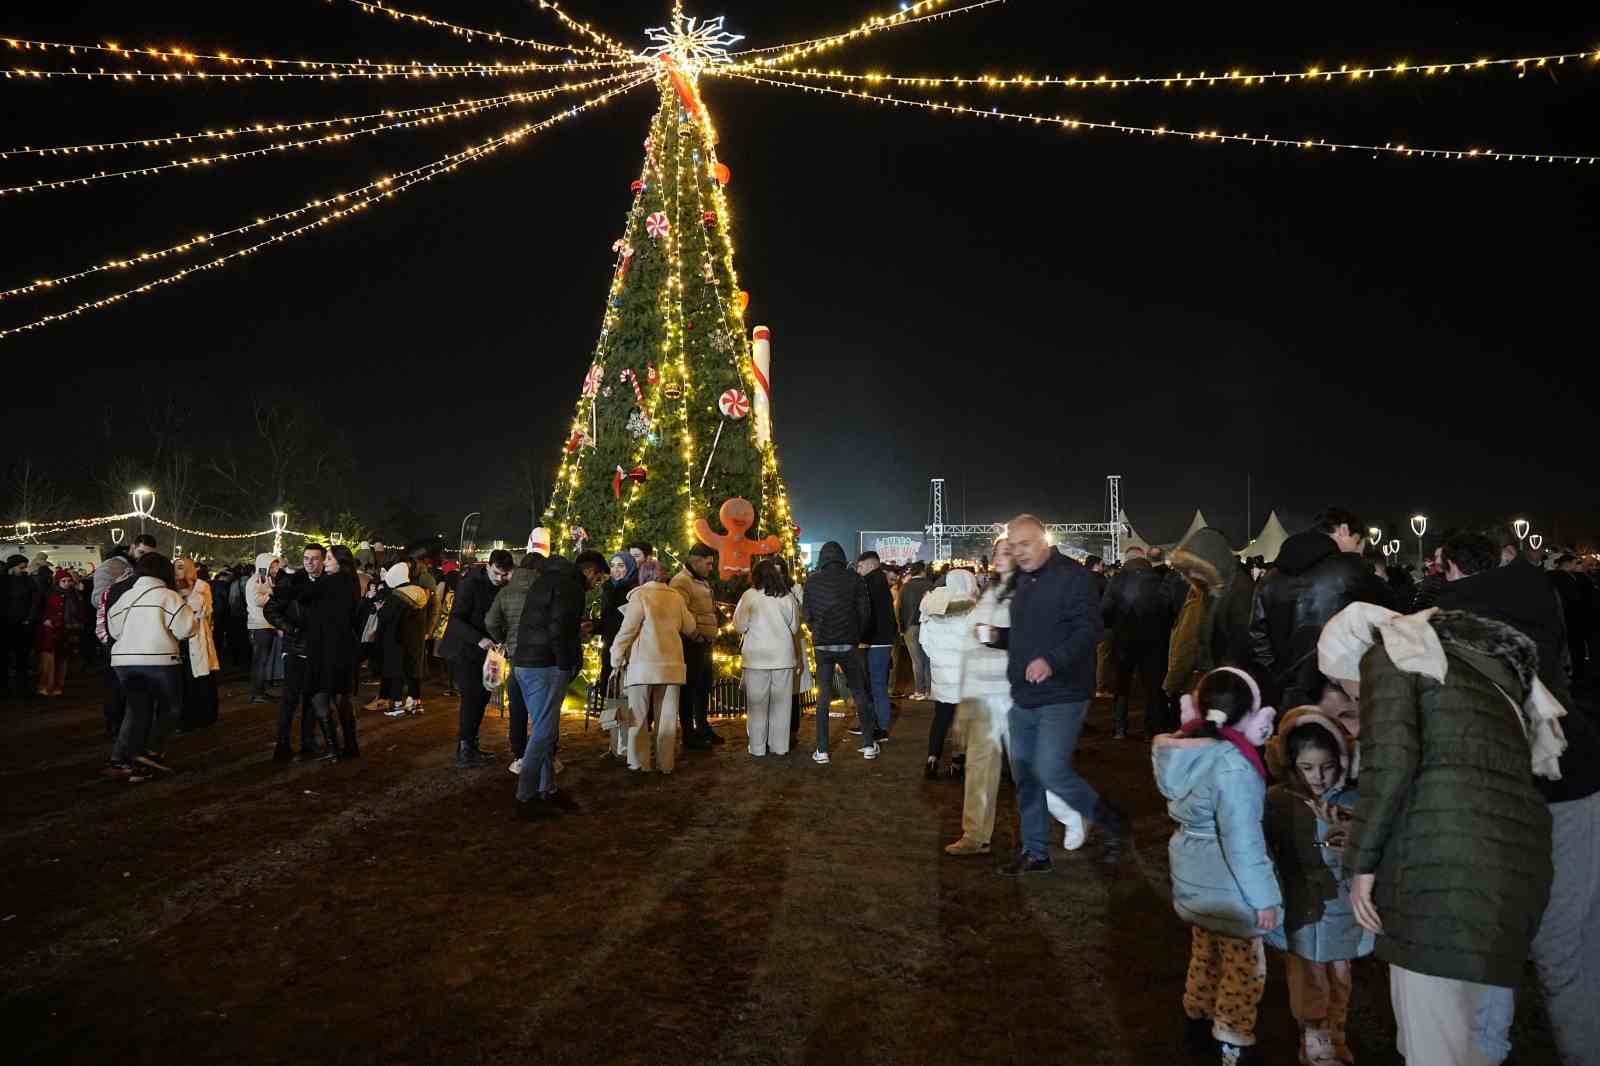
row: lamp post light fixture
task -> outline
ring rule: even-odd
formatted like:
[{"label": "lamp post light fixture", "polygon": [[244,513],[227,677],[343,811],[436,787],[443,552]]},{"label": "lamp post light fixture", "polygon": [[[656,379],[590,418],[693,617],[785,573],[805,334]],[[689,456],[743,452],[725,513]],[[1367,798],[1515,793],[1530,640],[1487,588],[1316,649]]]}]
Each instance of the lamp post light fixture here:
[{"label": "lamp post light fixture", "polygon": [[145,531],[145,519],[153,515],[153,511],[156,500],[156,493],[148,488],[137,488],[130,493],[130,497],[134,511],[140,519],[140,526],[141,536]]},{"label": "lamp post light fixture", "polygon": [[125,536],[125,532],[122,528],[113,527],[110,532],[112,542],[114,546],[118,546],[122,545]]},{"label": "lamp post light fixture", "polygon": [[1368,534],[1369,543],[1374,547],[1378,546],[1382,538],[1382,530],[1377,527],[1369,527]]},{"label": "lamp post light fixture", "polygon": [[1419,568],[1424,567],[1423,554],[1423,538],[1426,531],[1428,519],[1425,515],[1419,514],[1411,517],[1411,527],[1418,539],[1418,554]]},{"label": "lamp post light fixture", "polygon": [[1397,538],[1391,540],[1388,544],[1389,552],[1391,556],[1398,557],[1401,549],[1401,543]]},{"label": "lamp post light fixture", "polygon": [[33,526],[31,522],[24,520],[18,522],[16,526],[18,541],[25,542],[32,538]]},{"label": "lamp post light fixture", "polygon": [[1513,530],[1519,541],[1526,540],[1530,531],[1530,524],[1527,520],[1519,518],[1513,522]]},{"label": "lamp post light fixture", "polygon": [[281,510],[276,510],[270,514],[271,528],[274,535],[272,555],[281,557],[282,551],[282,537],[287,528],[287,513]]},{"label": "lamp post light fixture", "polygon": [[336,532],[331,532],[329,535],[330,546],[340,546],[343,542],[343,538],[342,533]]},{"label": "lamp post light fixture", "polygon": [[1543,540],[1542,535],[1535,533],[1528,538],[1528,543],[1536,552],[1542,548]]}]

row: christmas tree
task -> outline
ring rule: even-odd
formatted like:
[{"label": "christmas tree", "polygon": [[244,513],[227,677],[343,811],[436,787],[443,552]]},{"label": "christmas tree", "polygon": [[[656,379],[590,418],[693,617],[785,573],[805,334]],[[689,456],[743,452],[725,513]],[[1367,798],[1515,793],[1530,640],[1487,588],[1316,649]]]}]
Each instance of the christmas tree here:
[{"label": "christmas tree", "polygon": [[725,500],[742,497],[754,507],[753,537],[777,536],[789,558],[795,556],[795,533],[773,445],[752,409],[759,385],[744,321],[749,296],[739,288],[725,187],[732,174],[716,157],[717,136],[699,92],[693,58],[664,49],[656,82],[662,100],[644,144],[645,158],[622,237],[615,242],[616,264],[598,343],[582,385],[546,518],[555,552],[570,551],[579,544],[609,553],[642,539],[673,563],[698,540],[696,520],[705,520],[716,534],[728,533],[718,515]]}]

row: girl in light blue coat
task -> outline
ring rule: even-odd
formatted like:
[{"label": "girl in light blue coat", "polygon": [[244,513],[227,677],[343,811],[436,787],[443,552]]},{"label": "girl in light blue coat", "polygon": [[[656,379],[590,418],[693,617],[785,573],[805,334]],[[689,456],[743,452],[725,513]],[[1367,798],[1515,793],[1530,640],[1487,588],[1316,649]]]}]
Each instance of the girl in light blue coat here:
[{"label": "girl in light blue coat", "polygon": [[1156,737],[1151,748],[1156,784],[1168,801],[1168,813],[1178,825],[1168,845],[1174,908],[1192,928],[1191,955],[1183,1001],[1188,1021],[1184,1042],[1194,1054],[1220,1051],[1223,1066],[1255,1061],[1255,1024],[1267,974],[1262,937],[1279,926],[1282,898],[1262,827],[1268,775],[1255,749],[1271,736],[1274,709],[1262,706],[1257,685],[1244,671],[1223,667],[1204,676],[1194,692],[1183,697],[1184,725],[1179,733]]}]

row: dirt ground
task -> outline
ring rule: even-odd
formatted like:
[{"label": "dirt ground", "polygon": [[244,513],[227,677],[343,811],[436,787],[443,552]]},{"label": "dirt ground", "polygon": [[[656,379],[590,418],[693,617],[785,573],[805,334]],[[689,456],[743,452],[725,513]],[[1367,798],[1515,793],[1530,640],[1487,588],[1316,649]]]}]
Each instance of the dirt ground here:
[{"label": "dirt ground", "polygon": [[[64,699],[0,702],[0,1015],[7,1062],[26,1063],[844,1063],[1176,1063],[1188,932],[1169,909],[1165,848],[1170,828],[1151,779],[1147,745],[1109,739],[1103,704],[1078,755],[1081,772],[1135,815],[1138,842],[1113,871],[1094,862],[1095,847],[1056,853],[1056,872],[1020,882],[995,875],[998,858],[1017,841],[1011,786],[1003,785],[993,858],[949,859],[940,848],[959,835],[960,784],[921,778],[931,705],[903,702],[882,759],[867,763],[835,719],[830,767],[809,761],[815,721],[804,719],[799,752],[756,760],[744,752],[742,720],[720,720],[725,747],[682,755],[675,776],[632,775],[601,758],[605,735],[571,714],[562,722],[562,782],[584,812],[537,824],[514,821],[504,721],[490,711],[483,742],[503,755],[494,770],[454,770],[455,704],[429,687],[426,715],[396,721],[361,713],[362,760],[345,763],[271,763],[275,707],[249,706],[236,677],[224,683],[221,724],[173,743],[174,777],[137,786],[96,777],[108,751],[94,682],[70,682]],[[1363,1065],[1397,1063],[1383,966],[1368,961],[1358,966],[1351,1039]],[[1280,957],[1274,957],[1260,1030],[1267,1063],[1296,1062]],[[1556,1063],[1532,986],[1519,996],[1518,1066]]]}]

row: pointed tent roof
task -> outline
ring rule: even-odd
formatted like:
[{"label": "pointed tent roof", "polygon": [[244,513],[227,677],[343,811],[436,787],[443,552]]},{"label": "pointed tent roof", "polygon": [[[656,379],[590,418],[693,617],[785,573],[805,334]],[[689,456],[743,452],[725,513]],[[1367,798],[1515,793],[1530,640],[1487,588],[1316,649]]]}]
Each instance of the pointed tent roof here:
[{"label": "pointed tent roof", "polygon": [[1239,552],[1245,558],[1260,556],[1269,564],[1275,560],[1284,543],[1288,538],[1288,533],[1273,510],[1259,534]]},{"label": "pointed tent roof", "polygon": [[1129,547],[1137,547],[1147,552],[1152,545],[1142,537],[1132,525],[1125,511],[1119,511],[1118,520],[1127,528],[1128,532],[1121,540],[1121,545],[1124,555]]},{"label": "pointed tent roof", "polygon": [[1197,532],[1209,526],[1201,511],[1197,510],[1187,530],[1177,543],[1176,547],[1183,547]]}]

